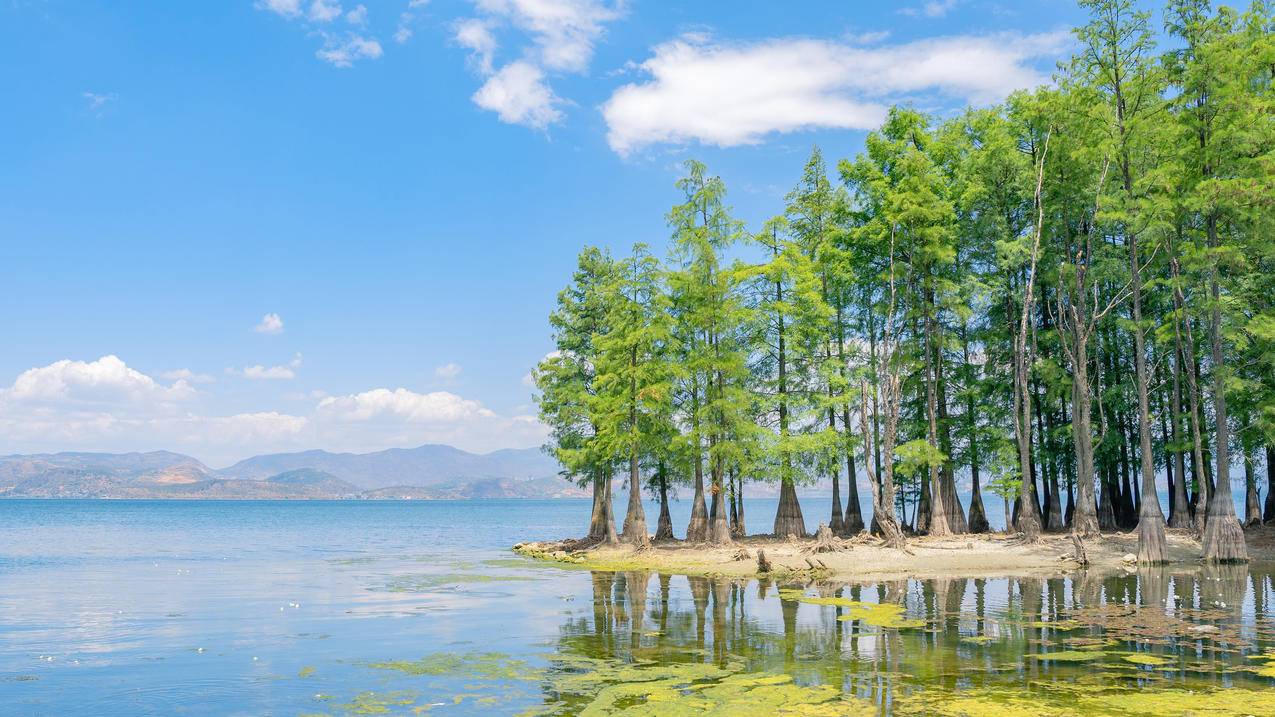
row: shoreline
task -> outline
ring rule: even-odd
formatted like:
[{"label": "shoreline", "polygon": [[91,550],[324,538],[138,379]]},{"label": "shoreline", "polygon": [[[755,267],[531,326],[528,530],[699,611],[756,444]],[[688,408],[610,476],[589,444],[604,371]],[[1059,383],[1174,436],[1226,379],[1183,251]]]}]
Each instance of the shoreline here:
[{"label": "shoreline", "polygon": [[[1043,534],[1039,542],[1027,545],[1017,534],[993,533],[935,537],[909,537],[904,550],[887,547],[863,535],[837,541],[839,548],[830,552],[814,552],[815,538],[786,539],[763,535],[740,538],[725,546],[690,544],[680,540],[654,542],[649,549],[640,551],[627,544],[589,545],[575,539],[520,543],[512,547],[514,552],[529,558],[571,565],[583,569],[620,572],[641,571],[729,578],[884,580],[912,578],[987,578],[1014,575],[1054,576],[1082,571],[1131,574],[1150,567],[1180,570],[1201,566],[1200,543],[1189,530],[1167,529],[1168,562],[1157,566],[1140,566],[1136,563],[1137,531],[1104,533],[1101,538],[1083,542],[1088,565],[1076,561],[1070,534]],[[1246,531],[1252,564],[1275,562],[1275,527],[1259,526]],[[772,568],[767,572],[759,571],[757,552],[763,551]]]}]

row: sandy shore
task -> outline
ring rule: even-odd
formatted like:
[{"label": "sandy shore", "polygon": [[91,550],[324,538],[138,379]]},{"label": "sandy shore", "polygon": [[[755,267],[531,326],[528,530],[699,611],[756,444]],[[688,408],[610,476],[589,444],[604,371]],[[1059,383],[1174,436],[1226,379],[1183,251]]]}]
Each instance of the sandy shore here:
[{"label": "sandy shore", "polygon": [[[758,574],[757,552],[764,551],[775,575],[802,573],[817,577],[852,579],[895,579],[907,577],[988,577],[1010,575],[1054,575],[1080,570],[1069,535],[1045,535],[1036,543],[1026,543],[1016,536],[994,534],[947,537],[912,537],[904,550],[889,548],[864,539],[841,541],[841,550],[813,553],[814,539],[788,540],[765,536],[746,537],[725,548],[676,541],[656,543],[648,550],[638,551],[627,545],[582,547],[574,540],[518,544],[513,549],[520,554],[600,570],[646,570],[681,574],[750,577]],[[1083,543],[1092,570],[1137,570],[1130,558],[1137,552],[1137,532],[1104,534],[1101,539]],[[1194,565],[1200,561],[1200,544],[1188,531],[1168,530],[1169,565]],[[1246,531],[1251,559],[1256,563],[1275,561],[1275,527],[1260,527]]]}]

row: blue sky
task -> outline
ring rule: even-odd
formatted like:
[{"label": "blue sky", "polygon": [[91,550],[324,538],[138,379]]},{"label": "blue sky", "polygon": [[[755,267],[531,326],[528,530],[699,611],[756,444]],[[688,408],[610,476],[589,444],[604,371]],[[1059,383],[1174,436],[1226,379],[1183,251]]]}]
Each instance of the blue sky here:
[{"label": "blue sky", "polygon": [[779,208],[814,143],[832,160],[855,154],[884,106],[900,100],[943,114],[994,101],[1013,89],[1042,82],[1068,50],[1067,30],[1081,18],[1074,4],[1055,0],[1003,3],[967,0],[896,3],[653,2],[585,0],[378,1],[288,0],[123,3],[11,0],[0,5],[0,321],[8,340],[0,358],[0,452],[173,449],[219,466],[256,452],[316,448],[360,451],[441,441],[474,450],[537,445],[542,437],[523,376],[551,347],[546,316],[582,245],[595,242],[621,250],[639,240],[663,247],[681,161],[699,157],[726,180],[736,213],[754,227]]}]

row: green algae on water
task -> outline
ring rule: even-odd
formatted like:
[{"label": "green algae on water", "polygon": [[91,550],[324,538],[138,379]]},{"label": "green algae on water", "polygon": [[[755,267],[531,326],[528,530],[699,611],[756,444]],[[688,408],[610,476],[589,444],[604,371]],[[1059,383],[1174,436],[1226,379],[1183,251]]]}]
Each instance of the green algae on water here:
[{"label": "green algae on water", "polygon": [[1165,657],[1143,653],[1133,653],[1122,655],[1122,659],[1135,665],[1156,666],[1160,666],[1172,664],[1173,660]]},{"label": "green algae on water", "polygon": [[413,676],[445,676],[487,680],[535,680],[542,675],[543,671],[530,667],[526,661],[512,658],[506,654],[495,652],[478,653],[435,653],[413,661],[403,660],[368,663],[368,667],[384,670],[390,670]]},{"label": "green algae on water", "polygon": [[837,619],[843,621],[859,621],[870,626],[888,629],[904,629],[925,627],[927,622],[920,619],[910,619],[903,617],[905,610],[904,606],[891,603],[871,603],[836,597],[824,597],[808,596],[802,590],[788,589],[779,589],[780,599],[816,605],[842,607],[849,611]]},{"label": "green algae on water", "polygon": [[428,574],[408,574],[395,576],[388,580],[382,589],[389,592],[429,592],[443,587],[455,585],[501,582],[511,582],[534,581],[538,578],[528,576],[484,574],[480,573],[462,573]]},{"label": "green algae on water", "polygon": [[413,705],[418,697],[417,693],[408,691],[398,691],[381,693],[366,691],[357,694],[351,702],[338,706],[349,715],[367,715],[388,714],[392,712],[393,708]]}]

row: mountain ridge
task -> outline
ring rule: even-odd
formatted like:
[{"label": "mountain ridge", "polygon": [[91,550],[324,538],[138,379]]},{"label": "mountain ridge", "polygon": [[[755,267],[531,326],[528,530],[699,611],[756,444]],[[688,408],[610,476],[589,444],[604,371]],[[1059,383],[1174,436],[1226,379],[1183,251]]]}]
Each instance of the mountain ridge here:
[{"label": "mountain ridge", "polygon": [[115,453],[75,452],[0,455],[0,497],[57,498],[379,498],[397,495],[404,498],[431,499],[578,497],[586,493],[558,476],[558,463],[538,449],[504,449],[481,455],[440,444],[426,444],[413,448],[396,448],[367,453],[335,453],[319,449],[254,456],[217,470],[190,456],[170,451]]}]

